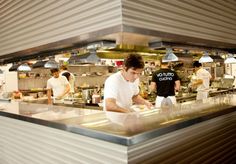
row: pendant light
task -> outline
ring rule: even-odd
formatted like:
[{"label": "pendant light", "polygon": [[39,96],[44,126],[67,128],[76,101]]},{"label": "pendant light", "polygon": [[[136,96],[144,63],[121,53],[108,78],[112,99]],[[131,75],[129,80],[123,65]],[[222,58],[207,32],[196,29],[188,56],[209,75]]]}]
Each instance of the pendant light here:
[{"label": "pendant light", "polygon": [[234,58],[232,54],[228,54],[228,56],[225,60],[224,62],[225,64],[229,64],[236,63],[236,59]]},{"label": "pendant light", "polygon": [[47,61],[44,61],[42,57],[38,56],[37,59],[37,60],[32,66],[32,68],[43,68],[45,64]]},{"label": "pendant light", "polygon": [[203,56],[199,59],[199,63],[204,63],[213,62],[213,60],[209,55],[207,52],[204,52]]},{"label": "pendant light", "polygon": [[174,61],[178,61],[178,57],[173,53],[172,48],[166,48],[166,53],[163,58],[162,61],[163,62],[169,62]]},{"label": "pendant light", "polygon": [[44,64],[44,68],[48,68],[51,69],[55,68],[59,68],[59,66],[57,62],[55,60],[53,56],[51,57],[49,57],[49,61],[48,61]]},{"label": "pendant light", "polygon": [[20,65],[17,69],[18,70],[16,71],[27,72],[31,71],[31,67],[26,63],[24,63]]}]

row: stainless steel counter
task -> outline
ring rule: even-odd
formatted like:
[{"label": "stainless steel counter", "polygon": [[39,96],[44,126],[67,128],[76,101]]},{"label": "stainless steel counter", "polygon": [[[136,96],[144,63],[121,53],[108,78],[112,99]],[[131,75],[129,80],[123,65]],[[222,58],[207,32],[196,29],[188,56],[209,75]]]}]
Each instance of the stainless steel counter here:
[{"label": "stainless steel counter", "polygon": [[141,111],[129,114],[109,112],[79,108],[66,107],[49,105],[18,102],[15,101],[9,102],[4,101],[0,103],[0,116],[12,118],[50,127],[55,128],[82,135],[123,145],[132,145],[143,142],[186,127],[223,115],[236,111],[236,95],[231,94],[229,95],[224,95],[213,97],[203,101],[191,101],[176,105],[173,109],[163,109],[143,110],[140,108]]},{"label": "stainless steel counter", "polygon": [[[181,102],[180,103],[188,101],[196,100],[196,97],[197,93],[185,93],[181,96],[176,96],[176,97],[177,102]],[[235,91],[235,88],[230,88],[232,89],[228,89],[214,90],[210,90],[209,93],[209,97],[217,96],[218,95],[230,93]]]}]

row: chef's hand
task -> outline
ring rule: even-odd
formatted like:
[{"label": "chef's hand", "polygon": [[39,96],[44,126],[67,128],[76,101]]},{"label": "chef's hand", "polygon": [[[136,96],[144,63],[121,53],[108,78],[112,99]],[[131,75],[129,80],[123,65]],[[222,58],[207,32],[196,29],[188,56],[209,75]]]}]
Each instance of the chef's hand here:
[{"label": "chef's hand", "polygon": [[150,102],[146,100],[145,101],[144,105],[146,105],[150,110],[153,106],[154,105]]},{"label": "chef's hand", "polygon": [[192,82],[188,84],[188,88],[193,89],[195,88],[194,83]]}]

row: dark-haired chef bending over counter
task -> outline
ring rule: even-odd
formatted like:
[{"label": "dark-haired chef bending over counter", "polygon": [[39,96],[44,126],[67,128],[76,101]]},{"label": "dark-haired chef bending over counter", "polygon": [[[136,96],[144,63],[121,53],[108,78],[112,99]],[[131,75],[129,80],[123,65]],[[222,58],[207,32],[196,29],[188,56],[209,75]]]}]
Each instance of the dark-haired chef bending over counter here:
[{"label": "dark-haired chef bending over counter", "polygon": [[152,105],[150,102],[142,98],[139,94],[139,77],[141,74],[143,70],[144,66],[144,62],[141,56],[137,54],[130,54],[125,58],[124,62],[123,69],[120,71],[112,75],[106,80],[104,90],[104,110],[110,111],[127,113],[128,112],[132,112],[131,106],[133,105],[134,104],[132,103],[145,105],[150,108]]}]

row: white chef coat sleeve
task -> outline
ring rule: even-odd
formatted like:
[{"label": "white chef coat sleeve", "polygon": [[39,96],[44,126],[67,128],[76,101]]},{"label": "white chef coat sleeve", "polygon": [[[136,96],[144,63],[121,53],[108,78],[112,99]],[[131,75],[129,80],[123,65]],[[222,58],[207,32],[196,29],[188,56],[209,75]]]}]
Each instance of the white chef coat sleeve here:
[{"label": "white chef coat sleeve", "polygon": [[50,78],[47,82],[47,89],[52,89],[52,85],[50,81],[51,81]]},{"label": "white chef coat sleeve", "polygon": [[118,95],[118,86],[117,82],[115,82],[111,79],[107,79],[105,83],[104,92],[104,99],[108,98],[112,98],[117,99]]}]

